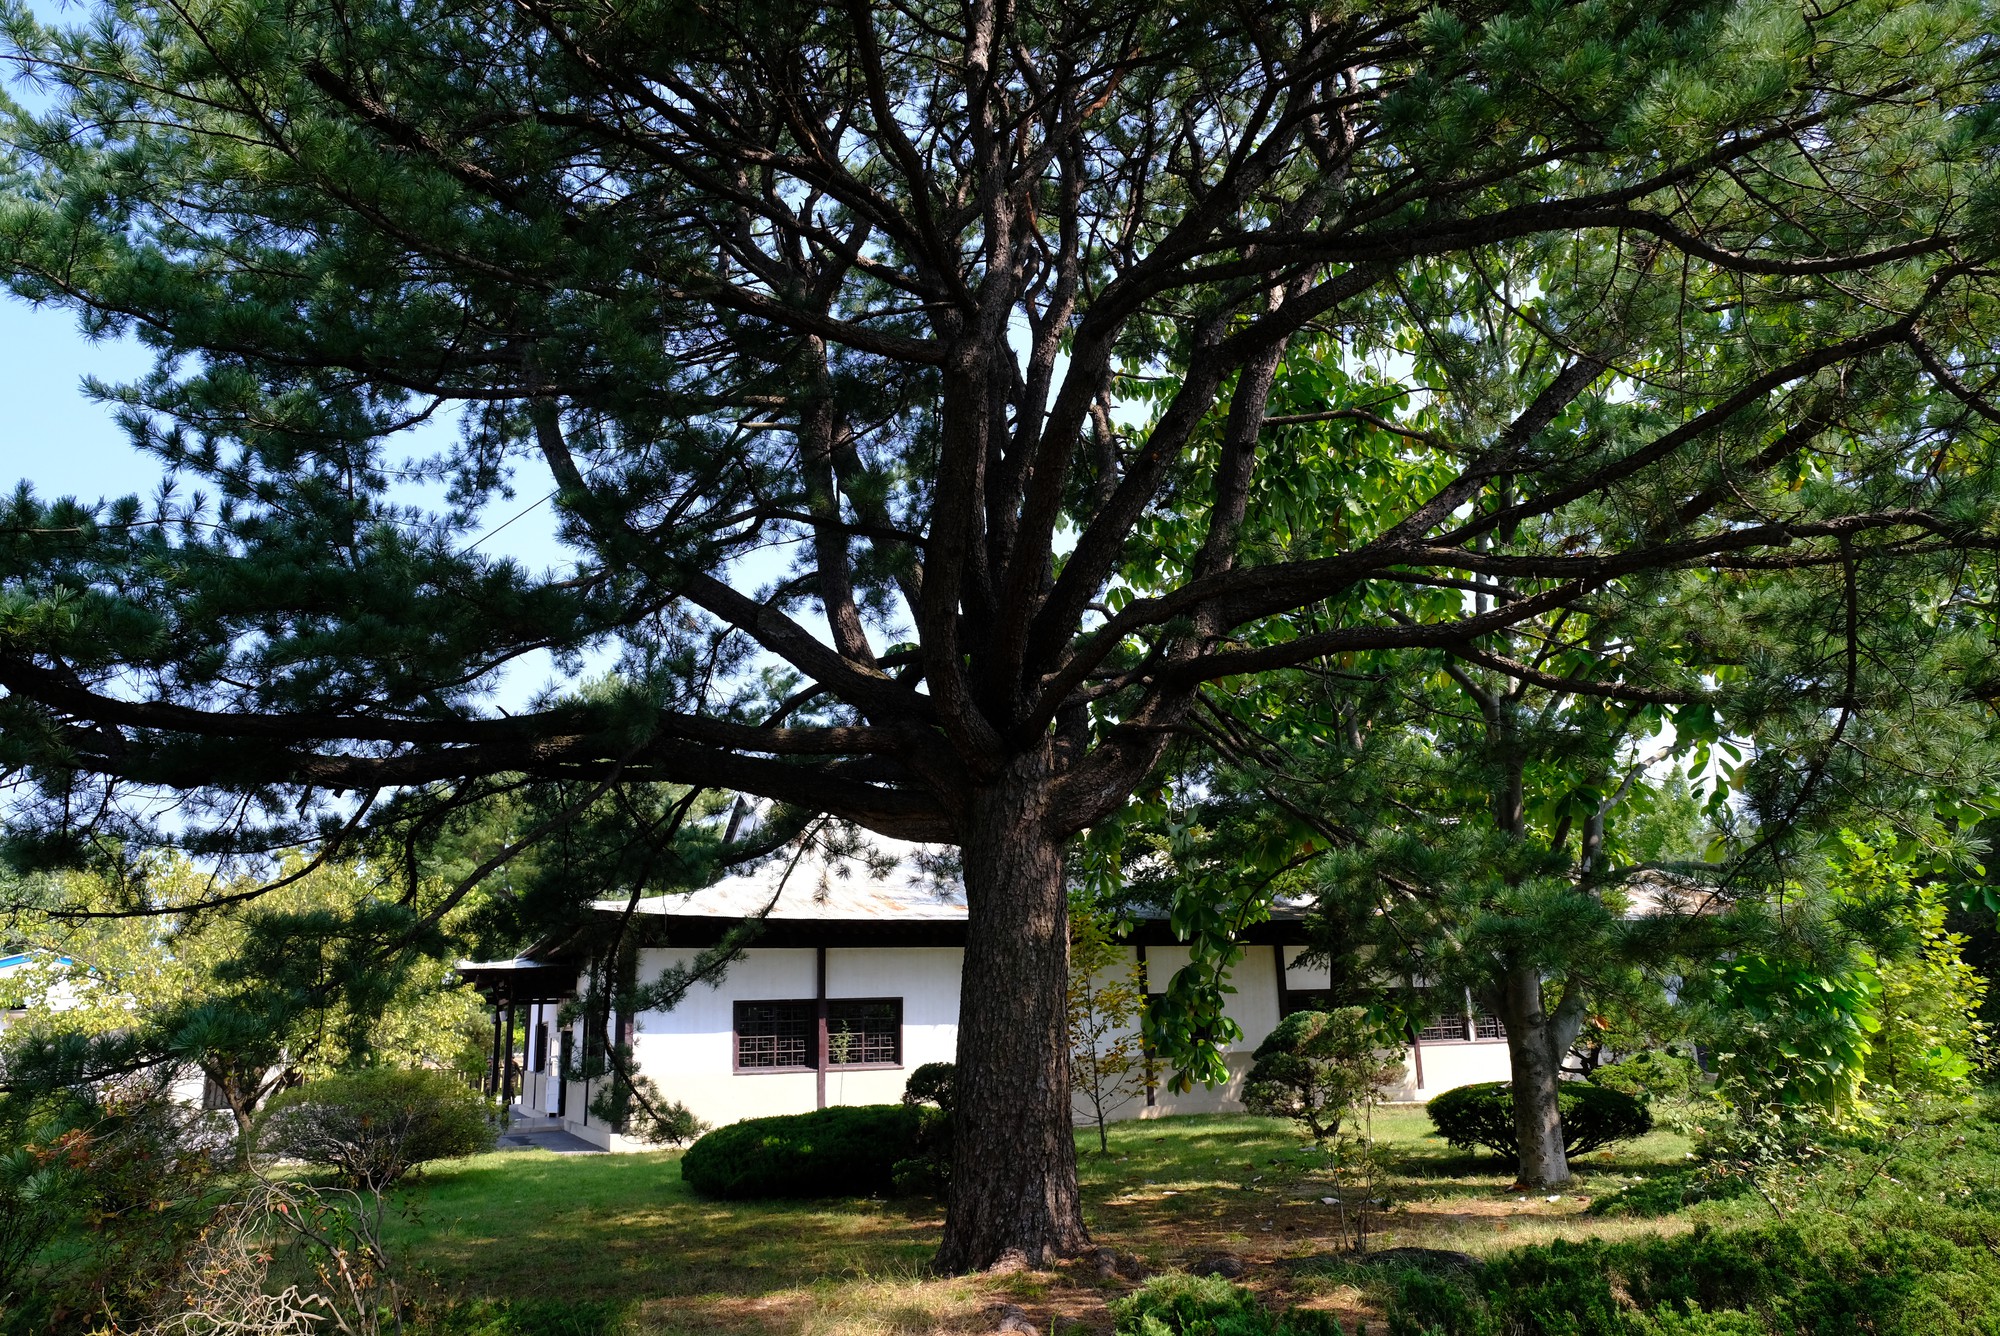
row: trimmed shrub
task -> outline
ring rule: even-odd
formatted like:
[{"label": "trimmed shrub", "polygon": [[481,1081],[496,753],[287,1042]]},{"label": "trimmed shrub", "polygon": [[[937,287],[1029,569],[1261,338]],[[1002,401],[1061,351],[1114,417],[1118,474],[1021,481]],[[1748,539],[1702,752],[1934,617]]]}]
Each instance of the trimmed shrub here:
[{"label": "trimmed shrub", "polygon": [[948,1116],[955,1108],[956,1075],[954,1062],[939,1061],[920,1065],[911,1072],[901,1101],[907,1106],[927,1105],[936,1107]]},{"label": "trimmed shrub", "polygon": [[1294,1309],[1279,1316],[1266,1308],[1253,1292],[1222,1277],[1170,1274],[1154,1278],[1133,1293],[1110,1304],[1117,1336],[1341,1336],[1342,1329],[1337,1319],[1325,1312]]},{"label": "trimmed shrub", "polygon": [[910,1073],[901,1102],[917,1114],[916,1153],[891,1167],[891,1187],[898,1195],[932,1195],[941,1193],[949,1183],[953,1147],[952,1117],[955,1106],[955,1063],[933,1062],[920,1065]]},{"label": "trimmed shrub", "polygon": [[[1463,1086],[1438,1094],[1426,1106],[1432,1123],[1449,1144],[1469,1151],[1481,1145],[1496,1152],[1510,1164],[1517,1163],[1512,1088],[1508,1082],[1494,1082]],[[1643,1135],[1652,1129],[1652,1117],[1642,1100],[1620,1092],[1580,1082],[1562,1082],[1557,1092],[1567,1154],[1586,1152]]]},{"label": "trimmed shrub", "polygon": [[698,1193],[731,1200],[866,1195],[893,1191],[896,1166],[917,1154],[922,1117],[915,1108],[899,1105],[835,1106],[809,1113],[750,1119],[711,1131],[695,1142],[681,1158],[682,1176]]},{"label": "trimmed shrub", "polygon": [[424,1163],[476,1154],[493,1148],[495,1130],[483,1097],[449,1074],[425,1069],[374,1068],[333,1075],[280,1095],[269,1104],[257,1123],[255,1140],[258,1151],[332,1169],[352,1186],[381,1191]]}]

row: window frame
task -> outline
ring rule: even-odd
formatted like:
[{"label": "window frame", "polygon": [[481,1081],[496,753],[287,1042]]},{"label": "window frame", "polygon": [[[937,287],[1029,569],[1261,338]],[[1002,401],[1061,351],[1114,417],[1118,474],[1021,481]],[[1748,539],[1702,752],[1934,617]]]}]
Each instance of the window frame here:
[{"label": "window frame", "polygon": [[[904,1000],[901,996],[886,997],[845,997],[824,999],[826,1011],[822,1014],[821,1037],[821,1057],[828,1073],[875,1070],[896,1070],[904,1067]],[[886,1004],[892,1007],[897,1060],[893,1062],[871,1062],[835,1063],[832,1059],[832,1046],[831,1009],[838,1004]]]},{"label": "window frame", "polygon": [[804,1008],[812,1032],[818,1037],[810,1042],[815,1058],[824,1046],[825,1033],[824,1018],[819,1014],[819,999],[775,998],[736,999],[732,1003],[731,1055],[733,1074],[753,1075],[813,1072],[820,1069],[816,1062],[801,1066],[745,1065],[741,1062],[744,1008],[756,1006],[788,1006]]},{"label": "window frame", "polygon": [[[750,1075],[897,1070],[905,1068],[904,996],[869,996],[828,998],[752,998],[732,1000],[731,1051],[731,1074]],[[745,1008],[758,1006],[798,1007],[806,1010],[812,1035],[812,1061],[807,1065],[767,1066],[742,1064],[743,1017]],[[842,1004],[886,1004],[893,1009],[897,1060],[893,1062],[866,1062],[836,1063],[832,1061],[831,1009]]]}]

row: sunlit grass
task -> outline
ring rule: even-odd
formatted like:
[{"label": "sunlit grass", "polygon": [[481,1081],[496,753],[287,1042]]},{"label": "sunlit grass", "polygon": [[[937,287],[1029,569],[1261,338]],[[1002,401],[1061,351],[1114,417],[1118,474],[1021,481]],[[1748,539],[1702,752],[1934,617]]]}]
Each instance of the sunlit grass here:
[{"label": "sunlit grass", "polygon": [[[693,1195],[679,1175],[678,1153],[563,1155],[526,1151],[491,1154],[437,1167],[411,1191],[389,1239],[407,1273],[425,1293],[442,1298],[607,1298],[628,1304],[637,1332],[794,1332],[798,1336],[900,1336],[988,1330],[981,1313],[995,1301],[1022,1302],[1044,1327],[1108,1329],[1104,1304],[1128,1283],[1103,1279],[1088,1261],[1060,1273],[994,1278],[935,1278],[925,1270],[942,1228],[942,1207],[928,1199],[718,1203]],[[1322,1199],[1362,1196],[1357,1183],[1285,1122],[1238,1115],[1125,1122],[1111,1129],[1109,1153],[1099,1153],[1094,1132],[1079,1138],[1079,1166],[1088,1223],[1098,1244],[1138,1255],[1154,1271],[1229,1252],[1247,1261],[1247,1281],[1283,1300],[1346,1304],[1340,1285],[1292,1273],[1285,1263],[1339,1248],[1337,1209]],[[1420,1108],[1379,1111],[1373,1128],[1388,1163],[1368,1190],[1392,1202],[1370,1245],[1445,1247],[1480,1253],[1553,1238],[1606,1237],[1680,1227],[1676,1222],[1607,1220],[1583,1215],[1587,1199],[1683,1160],[1686,1143],[1666,1133],[1579,1162],[1580,1184],[1557,1199],[1507,1191],[1512,1177],[1497,1160],[1455,1152],[1434,1136]]]}]

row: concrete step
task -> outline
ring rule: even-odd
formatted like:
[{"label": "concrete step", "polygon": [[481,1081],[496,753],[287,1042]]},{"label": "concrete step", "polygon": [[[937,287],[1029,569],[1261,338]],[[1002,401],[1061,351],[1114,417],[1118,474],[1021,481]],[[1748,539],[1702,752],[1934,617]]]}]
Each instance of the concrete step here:
[{"label": "concrete step", "polygon": [[516,1104],[508,1109],[507,1130],[509,1134],[521,1134],[560,1130],[562,1123],[559,1118],[536,1111],[527,1110]]}]

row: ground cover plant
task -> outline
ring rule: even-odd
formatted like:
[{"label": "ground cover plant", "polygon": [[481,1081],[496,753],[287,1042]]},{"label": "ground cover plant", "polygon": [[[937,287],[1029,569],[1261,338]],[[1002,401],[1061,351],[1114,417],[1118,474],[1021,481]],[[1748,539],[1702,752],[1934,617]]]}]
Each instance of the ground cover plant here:
[{"label": "ground cover plant", "polygon": [[1954,1238],[1948,1229],[1883,1228],[1871,1222],[1831,1216],[1809,1223],[1781,1222],[1723,1232],[1704,1225],[1674,1237],[1644,1237],[1618,1242],[1553,1243],[1504,1254],[1474,1273],[1440,1275],[1411,1268],[1392,1277],[1391,1336],[1484,1336],[1511,1333],[1559,1332],[1576,1336],[1638,1336],[1658,1332],[1824,1336],[1840,1332],[1986,1333],[2000,1323],[2000,1263],[1978,1237]]},{"label": "ground cover plant", "polygon": [[1340,1336],[1340,1325],[1334,1316],[1317,1310],[1295,1310],[1278,1315],[1252,1291],[1218,1276],[1169,1275],[1148,1282],[1134,1293],[1110,1305],[1118,1336]]}]

